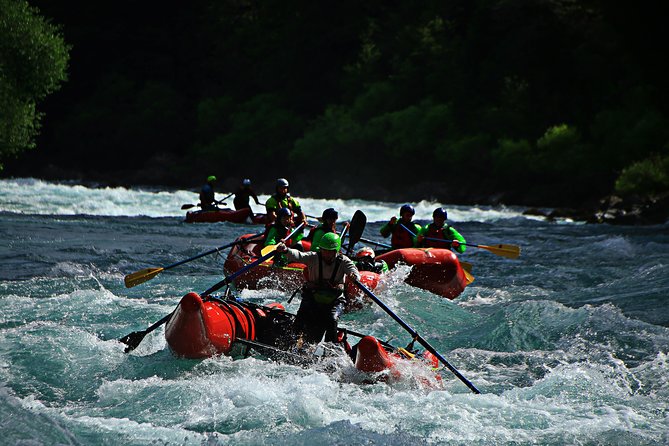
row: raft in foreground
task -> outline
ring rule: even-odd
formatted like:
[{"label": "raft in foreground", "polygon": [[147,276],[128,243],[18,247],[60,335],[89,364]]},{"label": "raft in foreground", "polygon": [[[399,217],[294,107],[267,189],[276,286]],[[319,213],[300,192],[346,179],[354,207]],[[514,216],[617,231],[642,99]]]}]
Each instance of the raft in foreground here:
[{"label": "raft in foreground", "polygon": [[[205,358],[220,354],[234,355],[236,345],[242,349],[251,347],[256,348],[262,353],[282,351],[287,355],[292,355],[288,350],[293,345],[292,324],[294,316],[284,311],[280,305],[265,307],[252,304],[214,298],[204,300],[196,293],[192,292],[184,295],[166,326],[165,335],[168,344],[173,353],[178,356],[193,359]],[[403,349],[391,353],[373,336],[363,336],[358,344],[351,348],[344,342],[357,370],[367,373],[389,372],[381,379],[398,379],[401,374],[399,364],[404,359],[411,359],[415,355]],[[419,357],[430,369],[438,367],[438,360],[428,352]],[[440,376],[435,374],[434,382],[422,383],[431,386],[440,385]]]}]

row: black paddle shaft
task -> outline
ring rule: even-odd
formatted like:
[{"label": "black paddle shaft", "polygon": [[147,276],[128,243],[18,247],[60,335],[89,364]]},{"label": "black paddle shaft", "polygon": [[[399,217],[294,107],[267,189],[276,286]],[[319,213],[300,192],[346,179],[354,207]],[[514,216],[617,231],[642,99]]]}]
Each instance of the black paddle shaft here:
[{"label": "black paddle shaft", "polygon": [[441,361],[447,368],[476,394],[482,393],[437,351],[423,338],[388,307],[366,287],[361,283],[359,281],[355,280],[356,285],[367,295],[394,319],[422,345],[431,353]]}]

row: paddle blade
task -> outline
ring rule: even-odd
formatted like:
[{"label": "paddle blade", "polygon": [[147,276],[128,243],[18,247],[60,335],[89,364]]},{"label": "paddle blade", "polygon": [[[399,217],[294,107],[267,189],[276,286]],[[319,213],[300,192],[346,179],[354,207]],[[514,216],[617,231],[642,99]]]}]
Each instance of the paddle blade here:
[{"label": "paddle blade", "polygon": [[270,253],[276,249],[276,245],[268,245],[261,249],[261,256],[264,256]]},{"label": "paddle blade", "polygon": [[160,267],[158,268],[146,268],[136,272],[130,274],[125,276],[124,280],[126,288],[130,288],[150,280],[164,270],[164,268]]},{"label": "paddle blade", "polygon": [[148,332],[147,330],[142,330],[144,331],[140,331],[132,332],[118,340],[128,346],[124,349],[125,354],[137,348]]},{"label": "paddle blade", "polygon": [[361,210],[357,210],[352,217],[349,229],[349,243],[347,249],[347,255],[350,255],[355,245],[361,238],[365,228],[367,219],[365,214]]},{"label": "paddle blade", "polygon": [[504,257],[512,259],[517,259],[520,255],[520,247],[516,245],[502,244],[492,246],[482,245],[478,245],[480,248],[485,249],[494,254]]},{"label": "paddle blade", "polygon": [[475,279],[471,272],[473,268],[472,264],[471,264],[467,262],[461,261],[459,262],[462,268],[465,275],[467,285],[470,285]]},{"label": "paddle blade", "polygon": [[193,204],[185,204],[181,206],[181,209],[184,210],[190,209],[197,206]]}]

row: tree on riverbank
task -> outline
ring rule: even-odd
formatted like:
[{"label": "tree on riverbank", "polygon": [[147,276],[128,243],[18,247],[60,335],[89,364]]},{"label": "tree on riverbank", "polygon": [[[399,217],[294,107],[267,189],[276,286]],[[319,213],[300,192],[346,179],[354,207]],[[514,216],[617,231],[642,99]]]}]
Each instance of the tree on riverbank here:
[{"label": "tree on riverbank", "polygon": [[0,171],[3,166],[3,160],[35,147],[35,139],[39,132],[42,115],[37,108],[38,103],[48,95],[56,91],[65,79],[68,59],[68,47],[60,34],[59,28],[41,17],[36,9],[23,0],[0,0]]}]

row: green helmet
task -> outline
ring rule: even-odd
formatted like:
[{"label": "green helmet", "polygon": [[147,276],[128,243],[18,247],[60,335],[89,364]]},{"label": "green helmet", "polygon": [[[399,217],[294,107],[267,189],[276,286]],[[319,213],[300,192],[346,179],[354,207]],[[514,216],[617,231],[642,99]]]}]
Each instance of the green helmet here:
[{"label": "green helmet", "polygon": [[217,180],[216,176],[212,175],[207,177],[207,182],[213,182],[217,181]]},{"label": "green helmet", "polygon": [[322,250],[339,251],[341,244],[340,237],[334,233],[331,232],[324,234],[322,238],[320,239],[318,247]]}]

